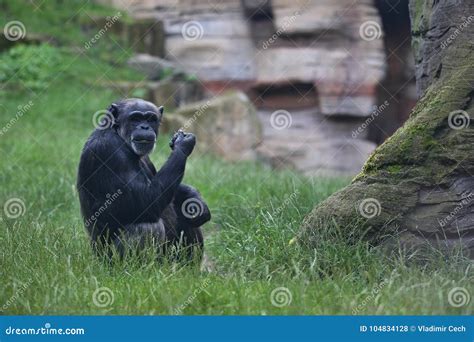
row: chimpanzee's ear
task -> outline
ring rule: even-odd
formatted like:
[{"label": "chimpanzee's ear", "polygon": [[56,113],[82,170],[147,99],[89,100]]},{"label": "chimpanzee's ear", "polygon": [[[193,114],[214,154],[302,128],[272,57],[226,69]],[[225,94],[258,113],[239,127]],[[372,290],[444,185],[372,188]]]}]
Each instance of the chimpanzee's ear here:
[{"label": "chimpanzee's ear", "polygon": [[107,110],[107,111],[111,113],[115,119],[117,119],[119,112],[117,104],[113,103],[112,103]]},{"label": "chimpanzee's ear", "polygon": [[112,127],[117,128],[118,126],[118,116],[119,114],[118,105],[114,103],[112,103],[107,110],[108,113],[111,113],[106,115],[112,115],[112,118],[107,119],[112,122]]},{"label": "chimpanzee's ear", "polygon": [[161,105],[158,109],[158,111],[160,118],[161,119],[163,115],[164,109],[163,105],[162,107]]}]

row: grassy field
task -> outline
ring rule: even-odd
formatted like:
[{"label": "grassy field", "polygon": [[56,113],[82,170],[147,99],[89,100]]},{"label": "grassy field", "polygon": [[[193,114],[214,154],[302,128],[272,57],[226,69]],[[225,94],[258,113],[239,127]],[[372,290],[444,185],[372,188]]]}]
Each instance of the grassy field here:
[{"label": "grassy field", "polygon": [[[0,57],[4,77],[0,92],[0,125],[3,129],[0,139],[1,166],[0,203],[4,206],[13,200],[20,204],[20,213],[3,211],[0,232],[0,311],[6,314],[309,314],[472,314],[474,301],[457,308],[448,302],[448,293],[458,286],[474,296],[472,263],[461,259],[445,259],[435,255],[429,263],[408,266],[405,258],[387,257],[363,241],[350,244],[336,232],[323,234],[319,250],[308,250],[290,242],[297,232],[302,219],[315,205],[349,182],[349,179],[308,179],[288,171],[274,171],[256,163],[227,163],[209,156],[195,154],[191,156],[184,181],[200,189],[213,214],[213,220],[204,227],[210,270],[176,264],[157,265],[151,258],[143,263],[133,259],[111,265],[103,263],[93,255],[81,220],[77,195],[74,185],[80,152],[87,137],[93,129],[92,116],[121,95],[93,85],[98,80],[130,79],[138,77],[122,66],[113,65],[100,53],[85,55],[76,54],[69,48],[32,47],[30,51],[16,51],[21,56],[13,58],[5,53]],[[6,20],[19,19],[38,32],[43,24],[40,13],[29,21],[28,12],[17,2],[11,2]],[[46,32],[74,45],[74,39],[82,39],[72,24],[66,24],[61,33],[50,30]],[[168,135],[163,135],[151,159],[160,166],[168,154]],[[28,69],[10,75],[9,68]],[[64,21],[69,14],[61,12]]]}]

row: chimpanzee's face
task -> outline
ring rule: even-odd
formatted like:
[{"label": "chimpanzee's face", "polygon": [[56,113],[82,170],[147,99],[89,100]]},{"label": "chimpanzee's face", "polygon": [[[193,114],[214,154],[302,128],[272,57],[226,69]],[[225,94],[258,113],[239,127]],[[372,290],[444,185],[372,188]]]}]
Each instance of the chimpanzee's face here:
[{"label": "chimpanzee's face", "polygon": [[150,102],[138,99],[131,99],[118,105],[118,115],[117,122],[119,127],[118,132],[119,134],[138,156],[144,156],[153,151],[158,135],[158,130],[163,111],[163,107],[158,108]]}]

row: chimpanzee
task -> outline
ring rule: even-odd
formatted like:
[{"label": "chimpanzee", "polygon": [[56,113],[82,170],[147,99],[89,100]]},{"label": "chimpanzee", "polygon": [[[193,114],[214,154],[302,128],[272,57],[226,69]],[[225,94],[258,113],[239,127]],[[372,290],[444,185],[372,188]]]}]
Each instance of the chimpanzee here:
[{"label": "chimpanzee", "polygon": [[[131,248],[139,251],[146,243],[151,242],[162,252],[168,250],[169,246],[180,246],[174,250],[183,250],[186,257],[192,257],[195,249],[202,250],[204,246],[203,236],[200,226],[211,219],[209,208],[195,189],[187,185],[181,184],[187,159],[194,149],[196,139],[194,135],[179,130],[170,141],[171,153],[164,165],[157,172],[148,155],[153,151],[158,135],[158,131],[163,114],[163,106],[158,108],[152,103],[139,99],[132,98],[118,101],[110,106],[101,122],[86,142],[80,160],[77,183],[82,215],[94,249],[98,252],[103,251],[105,247],[115,247],[121,257]],[[114,249],[107,248],[109,253]]]}]

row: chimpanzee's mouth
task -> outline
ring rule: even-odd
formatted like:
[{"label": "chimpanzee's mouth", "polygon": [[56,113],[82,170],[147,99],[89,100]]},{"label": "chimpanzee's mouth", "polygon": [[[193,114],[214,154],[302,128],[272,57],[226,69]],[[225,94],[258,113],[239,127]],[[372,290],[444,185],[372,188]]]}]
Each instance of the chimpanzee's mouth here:
[{"label": "chimpanzee's mouth", "polygon": [[151,138],[152,139],[147,139],[143,137],[139,137],[139,138],[132,139],[131,144],[131,146],[133,150],[137,155],[141,156],[146,155],[152,152],[155,147],[155,139]]},{"label": "chimpanzee's mouth", "polygon": [[142,144],[146,144],[155,143],[155,140],[151,139],[145,139],[141,138],[143,139],[133,139],[132,141],[133,143]]},{"label": "chimpanzee's mouth", "polygon": [[135,140],[131,140],[136,144],[150,144],[155,142],[154,140],[142,139],[133,139]]}]

